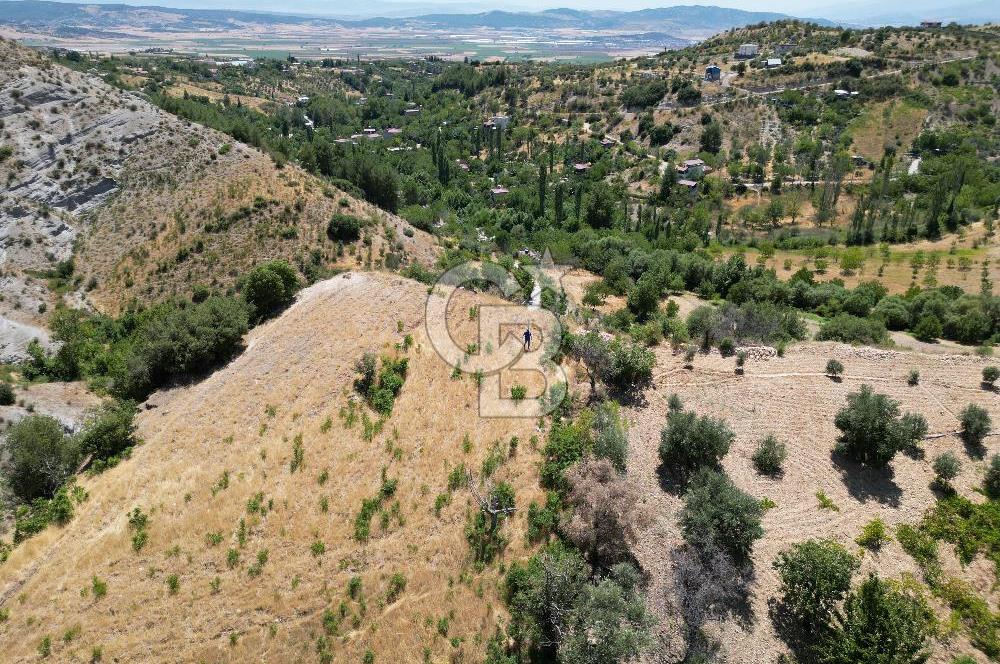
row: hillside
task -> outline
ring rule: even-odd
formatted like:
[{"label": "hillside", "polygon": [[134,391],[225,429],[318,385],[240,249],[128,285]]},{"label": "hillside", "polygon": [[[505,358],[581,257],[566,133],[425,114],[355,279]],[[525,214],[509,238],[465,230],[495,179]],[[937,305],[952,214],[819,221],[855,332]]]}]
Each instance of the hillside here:
[{"label": "hillside", "polygon": [[[696,357],[693,370],[685,369],[682,354],[658,349],[655,382],[644,394],[644,407],[629,407],[626,416],[630,422],[630,476],[636,479],[655,517],[636,545],[636,555],[653,582],[647,594],[661,619],[662,646],[674,657],[680,657],[677,616],[686,615],[669,551],[676,551],[684,540],[675,524],[683,504],[681,497],[664,489],[664,474],[658,452],[668,397],[676,393],[691,411],[725,419],[736,434],[723,466],[738,486],[756,498],[774,501],[763,520],[764,536],[754,548],[753,576],[748,584],[748,609],[734,609],[707,621],[707,629],[720,640],[723,661],[763,664],[774,661],[784,650],[773,619],[779,579],[771,564],[780,551],[811,537],[829,537],[862,557],[861,575],[871,571],[892,579],[921,578],[921,569],[894,539],[873,553],[854,542],[871,519],[881,518],[893,533],[900,524],[912,524],[937,502],[931,459],[947,451],[962,459],[963,471],[952,483],[961,494],[974,495],[992,454],[1000,452],[1000,438],[988,437],[983,455],[973,455],[962,443],[958,415],[969,402],[984,407],[995,421],[1000,412],[996,394],[979,388],[980,370],[991,361],[971,356],[922,354],[808,342],[790,349],[782,358],[765,352],[748,359],[744,375],[734,373],[733,360],[713,353]],[[925,415],[930,433],[918,456],[900,454],[886,472],[869,470],[831,453],[838,431],[832,424],[848,393],[857,391],[864,383],[900,402],[902,410]],[[943,545],[940,554],[947,573],[971,584],[993,606],[1000,598],[995,585],[994,566],[978,556],[972,564],[961,565],[950,546]],[[784,472],[775,478],[757,473],[751,458],[760,441],[771,433],[789,448]],[[960,629],[942,636],[934,645],[930,662],[951,663],[955,657],[971,652],[970,634]],[[823,371],[829,358],[840,359],[846,370],[842,381],[833,381]],[[948,621],[950,608],[944,601],[928,597],[941,622]],[[917,369],[922,377],[919,386],[906,385],[909,370]],[[831,498],[834,508],[823,508],[816,492]]]},{"label": "hillside", "polygon": [[[427,647],[434,661],[463,656],[477,662],[485,645],[475,635],[491,636],[504,614],[498,596],[496,566],[475,572],[463,532],[472,503],[468,491],[460,488],[436,518],[435,497],[446,491],[449,471],[460,463],[476,470],[495,442],[518,436],[524,443],[494,476],[513,484],[521,508],[537,495],[536,455],[526,443],[536,433],[534,420],[479,419],[476,386],[470,379],[456,380],[428,344],[422,321],[426,289],[418,283],[375,273],[346,273],[305,290],[293,308],[251,333],[244,354],[200,384],[153,396],[138,422],[143,442],[126,462],[98,476],[80,480],[88,495],[68,526],[48,530],[16,548],[0,571],[0,597],[10,613],[0,634],[6,662],[34,661],[42,637],[52,635],[56,661],[82,661],[99,645],[106,661],[315,661],[318,636],[324,635],[336,661],[359,661],[367,648],[381,661],[416,661]],[[347,428],[341,415],[352,395],[353,364],[366,350],[392,354],[405,333],[413,335],[408,379],[383,430],[367,441],[360,421]],[[368,543],[353,540],[354,523],[363,499],[378,495],[381,469],[398,483],[382,527],[376,514]],[[127,513],[137,507],[149,515],[148,542],[138,553],[132,549]],[[524,555],[524,513],[520,509],[509,528],[508,561]],[[394,601],[385,599],[389,580],[396,571],[406,576],[405,588]],[[95,576],[108,584],[104,598],[82,593]],[[334,630],[324,629],[323,612],[348,611]],[[347,596],[348,580],[361,577],[360,603]],[[247,575],[260,550],[268,552],[260,576]],[[455,301],[460,311],[485,299],[460,294]],[[438,619],[445,618],[456,646],[437,634]],[[303,448],[300,466],[289,471],[297,440]],[[472,321],[454,330],[460,340],[475,329]],[[239,551],[239,563],[227,567],[227,548]],[[246,509],[256,493],[264,506],[252,514]],[[237,541],[238,524],[246,519],[246,543]],[[179,589],[171,593],[167,578],[177,574]],[[76,626],[76,635],[64,644],[59,637]],[[214,545],[205,538],[216,531],[223,537]],[[472,448],[462,450],[467,435]]]},{"label": "hillside", "polygon": [[[4,268],[9,281],[0,314],[22,323],[38,323],[40,310],[55,302],[44,281],[76,249],[70,291],[108,313],[133,300],[148,302],[174,294],[188,295],[196,284],[224,291],[257,262],[282,257],[315,275],[342,266],[381,264],[389,254],[396,265],[434,261],[435,242],[398,218],[363,203],[291,165],[280,168],[268,156],[229,137],[165,113],[141,97],[109,86],[93,73],[72,71],[12,42],[0,40],[0,110],[3,114],[4,158],[0,165],[0,176],[7,184],[0,206],[0,231],[4,239]],[[349,246],[339,256],[337,244],[326,237],[326,224],[334,213],[353,215],[367,225],[365,251]]]}]

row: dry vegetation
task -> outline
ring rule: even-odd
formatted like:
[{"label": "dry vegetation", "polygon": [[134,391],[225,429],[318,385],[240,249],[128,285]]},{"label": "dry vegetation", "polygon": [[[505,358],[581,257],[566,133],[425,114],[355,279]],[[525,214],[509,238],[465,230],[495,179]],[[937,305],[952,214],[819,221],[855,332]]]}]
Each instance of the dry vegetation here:
[{"label": "dry vegetation", "polygon": [[[434,498],[447,491],[447,473],[461,462],[477,471],[493,441],[518,436],[522,444],[496,473],[516,489],[519,509],[537,497],[536,455],[527,442],[536,433],[534,420],[487,420],[477,417],[476,387],[472,379],[455,380],[427,342],[422,321],[425,288],[415,282],[373,273],[349,273],[312,286],[287,313],[251,333],[246,353],[202,383],[154,396],[139,422],[144,443],[119,467],[81,483],[89,495],[67,527],[50,529],[16,549],[0,572],[0,595],[11,612],[0,639],[9,662],[33,659],[40,640],[51,634],[58,661],[83,660],[95,645],[112,661],[311,661],[324,633],[335,661],[359,661],[368,648],[382,661],[417,661],[428,647],[434,662],[458,655],[476,661],[485,645],[475,635],[490,635],[503,618],[496,566],[475,572],[463,531],[473,504],[467,489],[456,489],[437,517]],[[367,349],[394,355],[405,334],[413,335],[408,379],[382,432],[365,440],[360,405],[352,428],[338,414],[351,400],[352,363]],[[379,494],[381,468],[399,487],[383,507],[391,515],[384,530],[376,513],[366,545],[353,540],[354,521],[363,500]],[[525,556],[524,516],[521,508],[507,529],[507,561]],[[127,512],[137,507],[148,515],[148,541],[139,553],[133,550]],[[333,633],[325,630],[322,617],[327,608],[339,616],[343,604],[347,613]],[[393,602],[386,598],[392,576],[399,571],[406,579],[405,588]],[[365,606],[348,596],[349,579],[360,576]],[[94,575],[107,584],[107,596],[97,599],[90,590]],[[460,311],[484,299],[461,294],[455,302]],[[251,572],[260,550],[268,553],[258,577]],[[80,633],[67,644],[57,637],[78,624]],[[455,334],[469,336],[476,323],[465,320]],[[438,633],[438,619],[448,618],[447,639]],[[238,551],[239,563],[227,566],[228,549]],[[241,519],[246,523],[246,545],[238,542]],[[301,441],[301,462],[294,470],[296,441]],[[263,508],[247,510],[256,493]],[[178,576],[176,593],[170,589],[172,574]]]}]

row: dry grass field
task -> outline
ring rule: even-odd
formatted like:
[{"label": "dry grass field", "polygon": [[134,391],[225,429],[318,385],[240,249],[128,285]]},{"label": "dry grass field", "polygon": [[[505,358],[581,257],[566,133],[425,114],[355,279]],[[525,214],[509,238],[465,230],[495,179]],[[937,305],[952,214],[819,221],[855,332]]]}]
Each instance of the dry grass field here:
[{"label": "dry grass field", "polygon": [[[0,598],[10,614],[0,631],[0,645],[6,662],[36,661],[41,639],[52,637],[52,662],[88,662],[93,646],[102,646],[104,661],[137,662],[317,661],[317,639],[324,634],[334,661],[358,662],[369,648],[380,662],[421,662],[426,648],[432,661],[478,661],[495,626],[504,619],[496,564],[476,572],[463,531],[474,504],[467,489],[458,489],[436,517],[434,499],[446,490],[448,471],[462,462],[477,472],[493,441],[520,437],[518,452],[501,465],[496,476],[515,487],[519,511],[505,530],[511,542],[502,558],[506,563],[525,556],[525,506],[540,495],[531,436],[545,437],[533,419],[482,419],[477,414],[476,385],[469,377],[458,381],[430,347],[423,326],[425,286],[389,275],[355,272],[313,285],[280,317],[252,331],[244,354],[200,383],[152,396],[138,422],[144,442],[118,467],[80,482],[89,494],[68,526],[51,528],[16,548],[0,572]],[[366,441],[360,420],[349,429],[338,414],[352,396],[353,363],[366,349],[394,355],[405,334],[413,335],[408,378],[383,430]],[[378,495],[383,468],[388,478],[399,478],[395,496],[385,502],[386,522],[376,513],[368,543],[353,540],[354,523],[363,499]],[[148,544],[134,552],[126,513],[137,506],[149,515]],[[405,576],[406,587],[393,602],[387,596],[390,579],[397,571]],[[473,340],[475,323],[459,315],[455,335]],[[454,303],[459,313],[486,299],[461,292]],[[322,616],[327,608],[341,618],[338,629],[325,632]],[[360,576],[363,591],[357,600],[347,596],[348,581]],[[107,583],[107,596],[96,598],[91,590],[94,576]],[[296,441],[301,441],[301,466],[293,471]],[[258,576],[253,569],[260,551],[268,552]],[[448,617],[447,638],[440,634],[437,621]],[[227,549],[238,552],[238,563],[227,565]],[[259,491],[261,511],[247,507]],[[245,545],[239,542],[240,520],[246,523]]]},{"label": "dry grass field", "polygon": [[[933,502],[931,458],[944,451],[953,451],[962,459],[963,471],[954,483],[959,492],[974,499],[986,462],[968,457],[957,434],[959,411],[971,402],[986,408],[994,420],[1000,416],[997,394],[980,389],[980,369],[991,361],[968,355],[928,355],[823,343],[805,343],[792,346],[783,358],[748,360],[745,376],[735,375],[733,358],[723,358],[715,352],[696,357],[693,370],[683,369],[683,356],[658,347],[653,386],[644,393],[644,404],[625,409],[630,428],[629,475],[637,481],[655,519],[634,548],[636,556],[650,577],[649,604],[660,615],[660,650],[648,659],[657,662],[662,655],[678,655],[678,626],[669,552],[683,542],[676,519],[683,499],[665,490],[659,470],[658,448],[670,394],[677,393],[689,410],[725,419],[737,436],[722,466],[738,486],[759,499],[768,498],[777,503],[764,517],[765,537],[755,544],[753,559],[755,574],[748,622],[733,618],[710,627],[720,636],[729,661],[747,663],[773,662],[784,649],[769,619],[769,603],[776,595],[777,578],[771,564],[777,553],[791,544],[813,537],[830,537],[856,552],[862,551],[854,542],[865,523],[879,516],[892,530],[901,523],[915,523]],[[870,471],[830,456],[838,433],[832,421],[848,395],[864,383],[902,403],[902,410],[925,415],[931,434],[949,434],[925,442],[923,460],[898,454],[886,473]],[[864,552],[862,571],[875,570],[882,576],[897,579],[906,574],[921,577],[916,565],[893,540],[878,553]],[[771,432],[788,447],[784,475],[775,480],[756,473],[750,457],[759,441]],[[996,607],[1000,594],[996,593],[993,565],[979,558],[964,571],[952,555],[945,555],[947,572],[967,579]],[[955,655],[974,652],[961,632],[935,642],[933,662],[950,662]],[[846,366],[842,382],[835,382],[823,375],[825,362],[833,356]],[[815,493],[823,491],[839,510],[821,508]],[[908,387],[906,377],[911,367],[920,370],[920,385]],[[1000,437],[987,438],[988,455],[1000,451]],[[945,606],[932,602],[943,621],[949,616]]]}]

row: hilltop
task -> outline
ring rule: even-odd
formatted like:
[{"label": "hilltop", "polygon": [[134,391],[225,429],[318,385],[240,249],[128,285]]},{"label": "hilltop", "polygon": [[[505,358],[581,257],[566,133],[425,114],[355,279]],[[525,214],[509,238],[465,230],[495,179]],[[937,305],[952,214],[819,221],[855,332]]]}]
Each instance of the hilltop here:
[{"label": "hilltop", "polygon": [[[328,270],[365,264],[433,262],[436,250],[434,240],[400,220],[290,165],[279,165],[270,157],[223,134],[167,114],[142,97],[110,86],[91,72],[77,72],[52,63],[38,53],[5,40],[0,42],[0,106],[3,110],[3,156],[0,173],[6,184],[0,214],[8,297],[0,305],[0,313],[21,324],[38,325],[46,308],[63,299],[88,302],[102,311],[115,312],[130,301],[149,302],[174,294],[189,295],[196,286],[225,290],[258,261],[284,257],[315,277]],[[327,237],[327,224],[335,213],[355,217],[364,226],[365,244],[348,242],[346,248]],[[53,297],[44,280],[56,276],[66,282]]]},{"label": "hilltop", "polygon": [[[137,420],[142,443],[117,467],[80,482],[87,495],[66,527],[51,528],[14,549],[0,569],[0,596],[9,612],[0,640],[10,662],[32,660],[43,637],[76,630],[71,642],[53,647],[58,661],[81,659],[98,645],[107,661],[224,661],[232,659],[312,660],[321,634],[338,660],[357,661],[371,648],[381,661],[415,661],[426,647],[435,660],[454,655],[477,659],[504,615],[495,566],[476,572],[463,533],[473,502],[468,490],[458,488],[436,516],[435,498],[450,494],[448,474],[461,464],[478,474],[481,462],[516,435],[523,444],[503,458],[494,478],[512,484],[521,508],[539,495],[530,440],[536,434],[535,421],[479,418],[476,385],[471,379],[455,380],[428,342],[423,325],[425,286],[384,274],[353,272],[313,285],[283,315],[251,332],[244,354],[201,383],[155,395]],[[405,335],[413,338],[406,381],[391,415],[377,433],[366,432],[375,418],[352,394],[353,364],[367,351],[393,355]],[[378,495],[386,478],[397,483],[371,521],[371,539],[357,541],[355,525],[363,500]],[[507,561],[525,555],[525,513],[522,508],[509,525]],[[134,551],[127,514],[137,507],[148,516],[148,543]],[[460,293],[454,302],[458,312],[491,300]],[[474,338],[475,322],[467,321],[454,329],[459,340]],[[387,598],[392,575],[404,576],[406,588]],[[94,576],[107,584],[106,597],[89,592]],[[438,619],[444,619],[455,645],[438,634]],[[267,558],[260,571],[250,571],[262,550]],[[350,579],[359,578],[361,591],[348,595]],[[238,553],[237,563],[227,565],[227,549]],[[167,580],[176,575],[178,589],[172,592]]]}]

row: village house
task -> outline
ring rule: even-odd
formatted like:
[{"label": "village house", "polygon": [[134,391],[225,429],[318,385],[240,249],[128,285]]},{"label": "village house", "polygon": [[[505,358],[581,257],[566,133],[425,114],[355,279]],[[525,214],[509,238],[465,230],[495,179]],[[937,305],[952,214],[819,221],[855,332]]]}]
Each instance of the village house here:
[{"label": "village house", "polygon": [[719,81],[721,78],[721,68],[718,66],[713,64],[706,67],[705,72],[705,81]]}]

